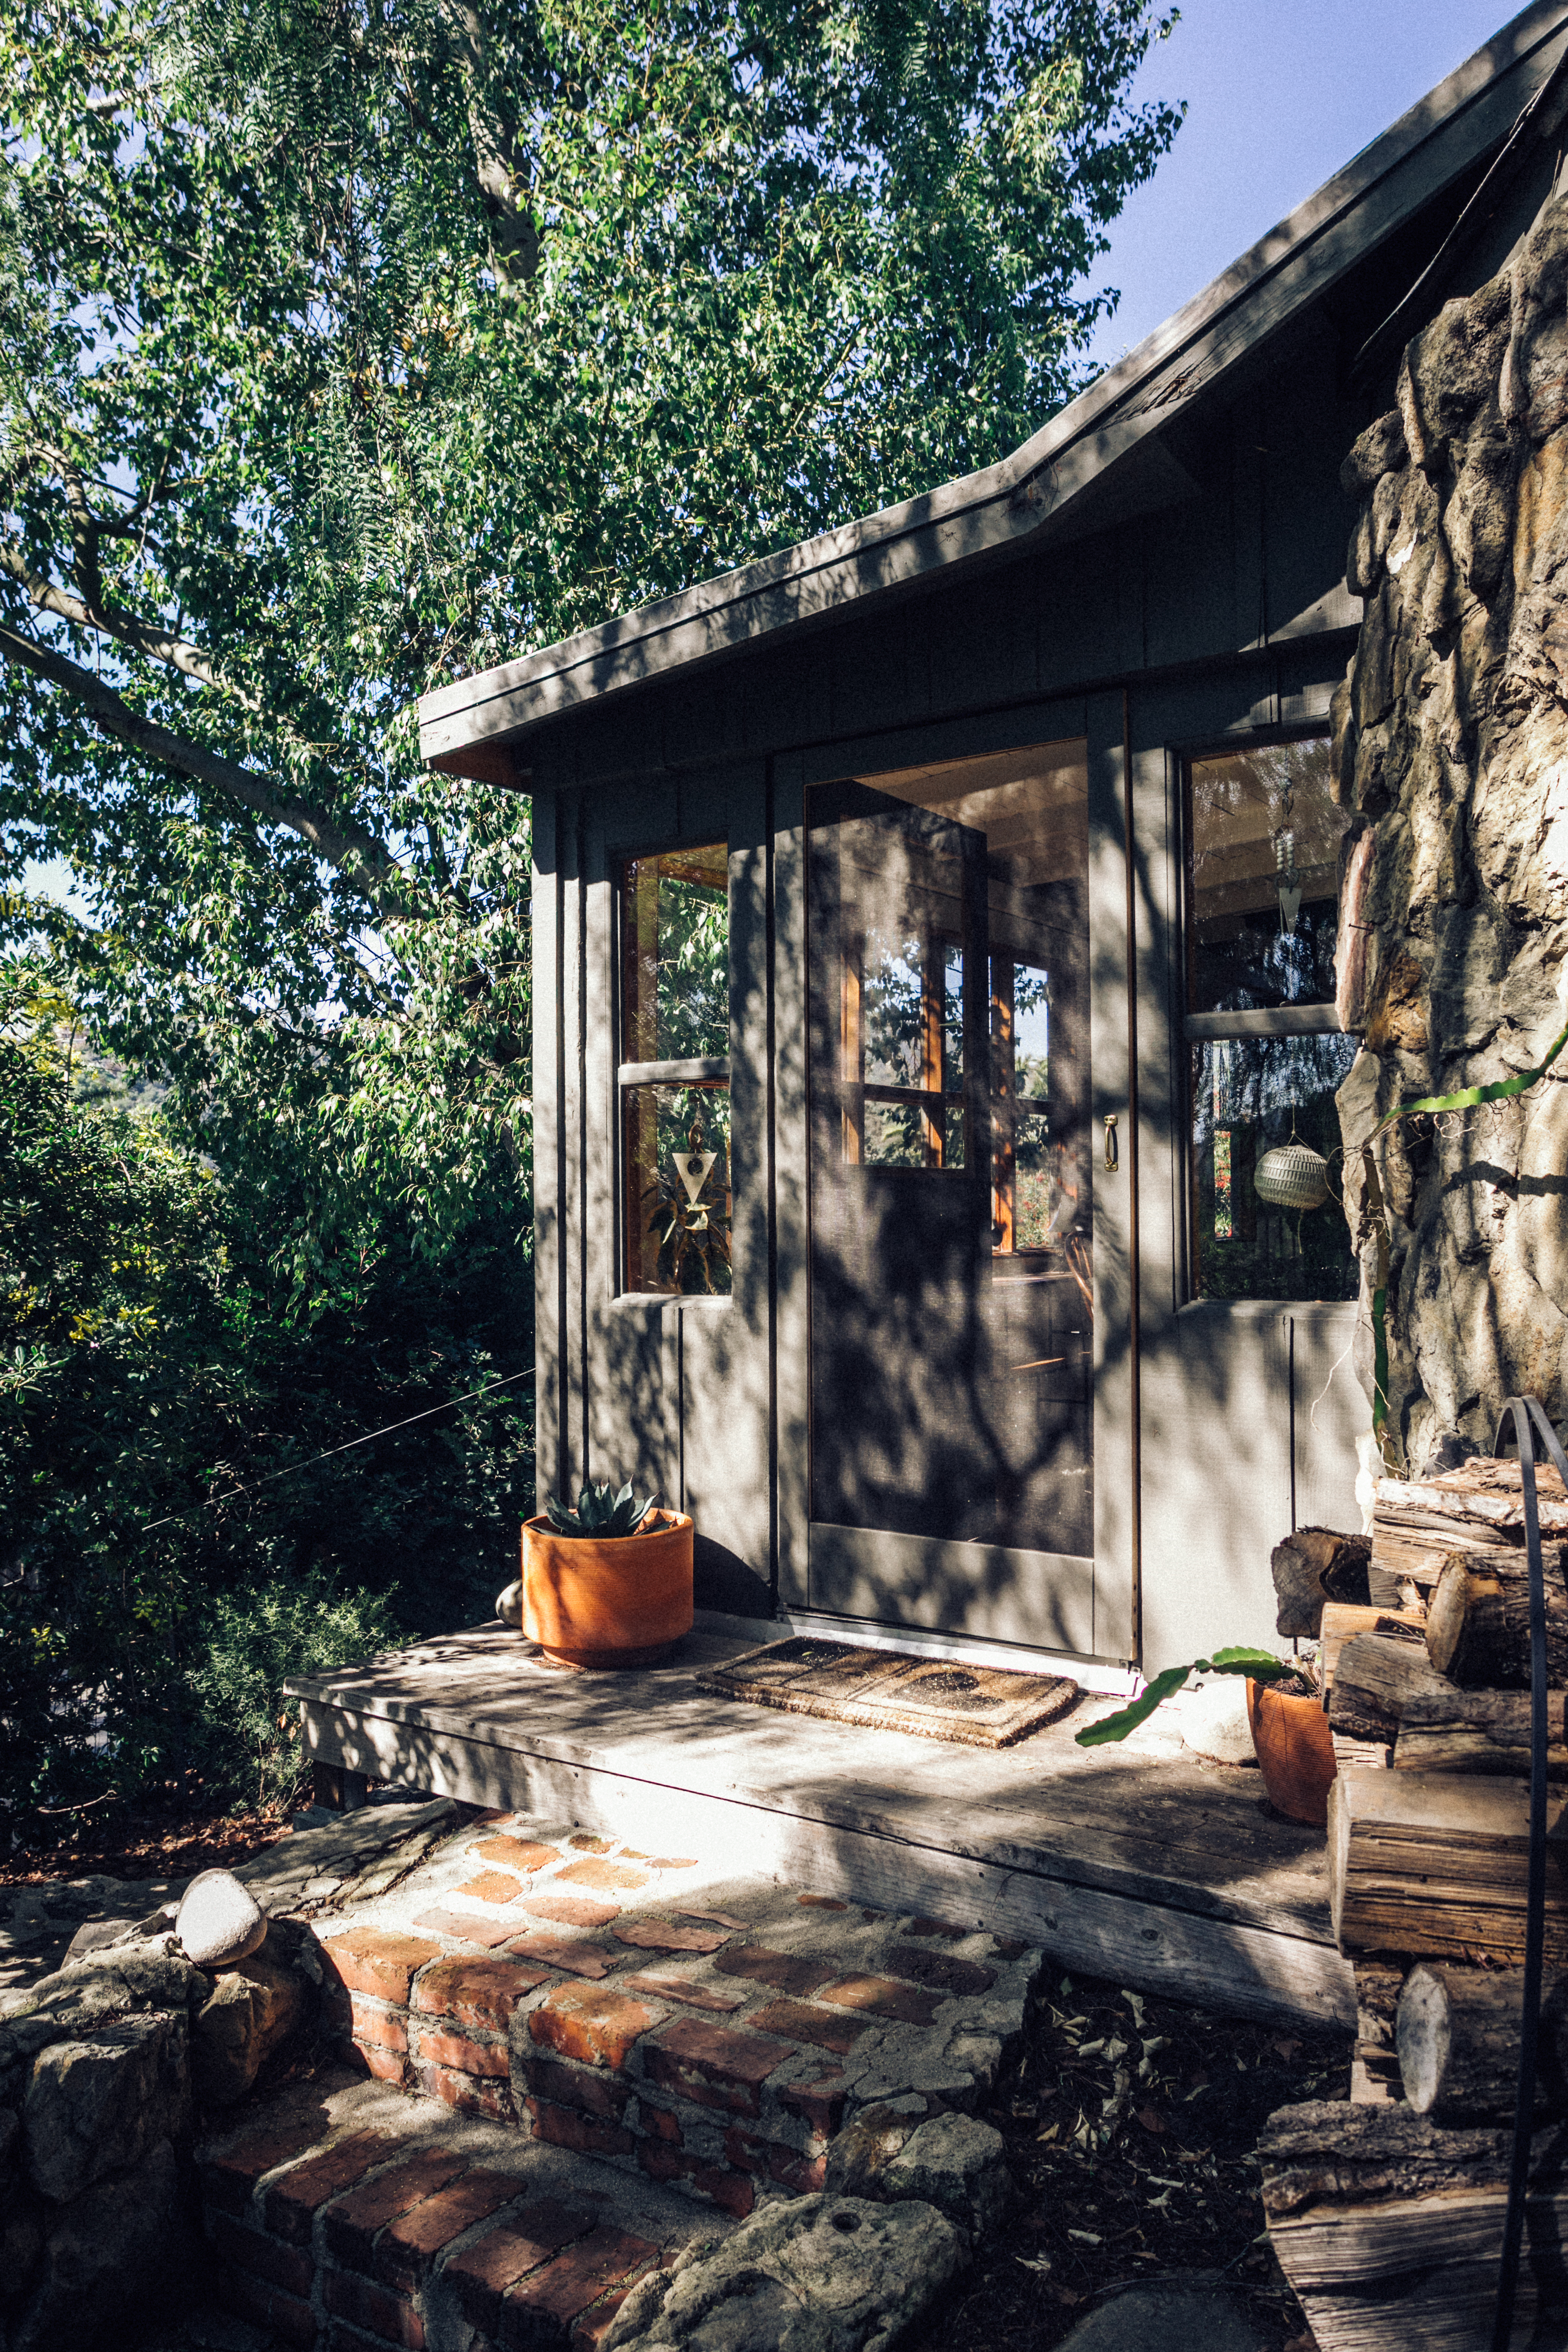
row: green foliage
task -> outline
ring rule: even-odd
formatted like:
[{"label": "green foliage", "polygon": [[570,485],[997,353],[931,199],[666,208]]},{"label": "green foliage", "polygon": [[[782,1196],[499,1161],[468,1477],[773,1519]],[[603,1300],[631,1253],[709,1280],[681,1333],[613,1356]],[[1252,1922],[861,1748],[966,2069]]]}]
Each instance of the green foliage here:
[{"label": "green foliage", "polygon": [[1211,1659],[1200,1659],[1183,1665],[1167,1668],[1152,1679],[1139,1696],[1129,1706],[1082,1729],[1076,1736],[1077,1744],[1089,1747],[1121,1741],[1148,1718],[1163,1701],[1181,1689],[1192,1673],[1245,1675],[1258,1681],[1272,1680],[1300,1671],[1296,1661],[1279,1659],[1270,1653],[1241,1645],[1218,1649]]},{"label": "green foliage", "polygon": [[338,1592],[324,1571],[312,1568],[290,1586],[250,1585],[214,1596],[201,1612],[187,1685],[195,1706],[195,1758],[207,1790],[248,1801],[259,1809],[287,1801],[295,1793],[306,1766],[298,1702],[283,1698],[282,1685],[289,1677],[326,1672],[393,1645],[405,1632],[392,1607],[393,1593]]},{"label": "green foliage", "polygon": [[[73,1097],[58,1066],[61,1020],[31,975],[0,972],[0,1314],[10,1347],[0,1366],[0,1814],[28,1834],[44,1809],[203,1781],[225,1799],[279,1785],[287,1757],[234,1738],[209,1674],[211,1640],[237,1654],[244,1614],[269,1592],[276,1624],[310,1623],[323,1595],[339,1596],[321,1623],[360,1648],[353,1624],[374,1626],[374,1640],[482,1619],[531,1493],[531,1262],[510,1186],[498,1181],[437,1261],[423,1247],[417,1223],[380,1210],[351,1245],[322,1251],[309,1300],[297,1301],[289,1269],[313,1207],[309,1176],[215,1171],[179,1149],[160,1109],[137,1116]],[[319,1463],[311,1457],[435,1407],[436,1417]]]},{"label": "green foliage", "polygon": [[655,1506],[654,1498],[637,1496],[629,1481],[615,1493],[607,1481],[583,1487],[574,1511],[552,1497],[546,1499],[546,1508],[554,1532],[570,1538],[616,1538],[634,1536]]}]

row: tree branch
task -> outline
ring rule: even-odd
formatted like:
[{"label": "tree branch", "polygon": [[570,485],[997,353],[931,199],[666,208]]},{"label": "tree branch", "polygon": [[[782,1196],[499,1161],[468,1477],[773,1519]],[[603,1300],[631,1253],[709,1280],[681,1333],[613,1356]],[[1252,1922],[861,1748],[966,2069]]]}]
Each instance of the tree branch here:
[{"label": "tree branch", "polygon": [[[205,654],[192,644],[101,601],[101,589],[91,600],[79,599],[30,571],[21,549],[12,541],[0,539],[0,565],[24,586],[33,605],[82,628],[110,636],[148,657],[171,664],[194,678],[232,697],[256,718],[266,716],[260,702],[218,673]],[[96,551],[89,567],[90,577],[97,574]]]},{"label": "tree branch", "polygon": [[438,13],[463,79],[478,178],[489,220],[492,266],[502,292],[515,292],[533,278],[539,260],[539,235],[532,210],[530,159],[518,133],[505,98],[504,83],[492,64],[486,30],[478,9],[467,0],[439,0]]},{"label": "tree branch", "polygon": [[0,656],[33,671],[85,706],[104,732],[147,757],[242,805],[266,823],[296,833],[329,864],[363,889],[385,913],[406,916],[416,911],[415,889],[385,845],[360,826],[341,824],[321,810],[279,795],[264,777],[137,713],[117,692],[75,661],[0,623]]}]

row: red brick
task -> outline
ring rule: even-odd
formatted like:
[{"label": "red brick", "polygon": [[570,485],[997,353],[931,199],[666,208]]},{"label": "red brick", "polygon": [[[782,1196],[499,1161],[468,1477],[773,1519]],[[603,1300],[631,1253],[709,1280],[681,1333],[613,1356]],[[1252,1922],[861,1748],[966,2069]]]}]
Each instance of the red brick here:
[{"label": "red brick", "polygon": [[909,1921],[906,1932],[911,1936],[922,1938],[941,1937],[950,1941],[960,1939],[971,1930],[932,1917],[918,1916]]},{"label": "red brick", "polygon": [[859,1974],[823,1988],[818,1996],[823,2002],[898,2022],[925,2027],[932,2023],[945,1996],[878,1975]]},{"label": "red brick", "polygon": [[505,2042],[481,2042],[428,2026],[420,2029],[416,2055],[423,2062],[479,2076],[507,2077],[510,2074],[510,2055]]},{"label": "red brick", "polygon": [[516,1871],[530,1874],[536,1872],[559,1859],[558,1852],[551,1846],[502,1834],[489,1838],[476,1844],[472,1850],[477,1859],[505,1865]]},{"label": "red brick", "polygon": [[570,2065],[530,2053],[525,2064],[529,2087],[536,2095],[600,2116],[620,2120],[631,2095],[630,2087],[613,2074]]},{"label": "red brick", "polygon": [[351,2267],[368,2271],[371,2267],[374,2238],[385,2224],[447,2185],[466,2169],[466,2158],[444,2150],[430,2148],[340,2200],[328,2209],[325,2219],[325,2242],[334,2257]]},{"label": "red brick", "polygon": [[439,1956],[437,1948],[420,1938],[363,1927],[327,1942],[322,1949],[342,1984],[349,1989],[405,2007],[412,1978],[421,1967]]},{"label": "red brick", "polygon": [[641,2131],[648,2137],[677,2146],[682,2145],[682,2133],[679,2119],[673,2113],[654,2105],[645,2096],[638,2096],[637,2122]]},{"label": "red brick", "polygon": [[1016,1962],[1029,1948],[1026,1943],[1020,1940],[997,1937],[994,1936],[991,1940],[995,1954],[1005,1961]]},{"label": "red brick", "polygon": [[821,2137],[832,2137],[842,2126],[847,2089],[841,2068],[834,2068],[810,2084],[792,2084],[779,2090],[780,2105],[787,2111],[802,2116]]},{"label": "red brick", "polygon": [[574,2323],[570,2341],[573,2352],[595,2352],[613,2324],[614,2320],[631,2292],[630,2285],[620,2288],[596,2302]]},{"label": "red brick", "polygon": [[640,1917],[623,1922],[611,1931],[618,1941],[631,1948],[664,1952],[686,1952],[710,1953],[719,1950],[727,1939],[725,1931],[652,1918]]},{"label": "red brick", "polygon": [[818,2193],[824,2187],[826,2164],[826,2153],[810,2158],[798,2148],[765,2139],[732,2126],[725,2134],[724,2153],[731,2165],[740,2170],[768,2178],[797,2194]]},{"label": "red brick", "polygon": [[643,1971],[616,1979],[622,1990],[648,1995],[662,2000],[673,2000],[696,2008],[727,2015],[743,2005],[744,1994],[726,1994],[677,1975]]},{"label": "red brick", "polygon": [[838,2056],[847,2055],[859,2034],[866,2030],[865,2023],[792,2000],[778,2000],[752,2013],[747,2022],[760,2032],[786,2035],[794,2041],[822,2048]]},{"label": "red brick", "polygon": [[677,1916],[716,1924],[734,1932],[747,1933],[751,1932],[751,1923],[735,1916],[716,1910],[703,1910],[686,1908],[679,1911]]},{"label": "red brick", "polygon": [[590,1929],[600,1927],[619,1916],[620,1907],[616,1903],[598,1900],[591,1896],[541,1892],[524,1896],[521,1908],[558,1924]]},{"label": "red brick", "polygon": [[438,1962],[421,1975],[414,1988],[412,2006],[417,2012],[452,2016],[461,2026],[506,2033],[518,2001],[548,1979],[548,1971],[510,1960],[494,1959],[474,1960],[458,1957]]},{"label": "red brick", "polygon": [[745,1945],[724,1954],[714,1963],[720,1973],[765,1984],[779,1991],[795,1995],[809,1994],[841,1972],[838,1968],[801,1955],[773,1951],[759,1945]]},{"label": "red brick", "polygon": [[454,2291],[465,2317],[474,2326],[490,2330],[500,2323],[501,2300],[509,2288],[593,2228],[593,2213],[569,2209],[552,2198],[542,2199],[524,2209],[510,2221],[492,2230],[447,2262],[441,2273],[444,2285]]},{"label": "red brick", "polygon": [[365,2278],[350,2273],[328,2273],[323,2294],[329,2311],[347,2320],[381,2341],[408,2348],[408,2352],[424,2352],[426,2337],[421,2319],[408,2301]]},{"label": "red brick", "polygon": [[755,2190],[749,2174],[702,2166],[696,2158],[654,2140],[640,2142],[637,2151],[639,2164],[650,2178],[663,2184],[680,2179],[739,2218],[743,2218],[753,2209]]},{"label": "red brick", "polygon": [[601,1990],[580,1986],[559,1986],[531,2013],[528,2024],[532,2042],[585,2063],[617,2070],[624,2067],[636,2042],[658,2021],[658,2012],[611,1988]]},{"label": "red brick", "polygon": [[496,1920],[477,1913],[453,1911],[443,1906],[417,1915],[414,1924],[439,1936],[467,1941],[489,1949],[508,1942],[516,1934],[515,1919]]},{"label": "red brick", "polygon": [[294,2244],[310,2242],[315,2211],[338,2195],[355,2185],[373,2166],[398,2153],[398,2142],[384,2133],[368,2131],[352,2135],[301,2163],[268,2189],[265,2203],[267,2227],[277,2235]]},{"label": "red brick", "polygon": [[357,2062],[374,2078],[400,2085],[406,2084],[409,2074],[409,2062],[405,2053],[355,2042],[349,2045],[350,2056]]},{"label": "red brick", "polygon": [[597,1980],[606,1976],[619,1956],[586,1940],[555,1937],[538,1931],[519,1936],[508,1929],[508,1950],[525,1958],[541,1963],[545,1969],[559,1969],[582,1978]]},{"label": "red brick", "polygon": [[313,2284],[314,2263],[308,2250],[284,2244],[256,2231],[247,2229],[229,2216],[220,2213],[214,2216],[213,2240],[223,2260],[254,2277],[309,2300]]},{"label": "red brick", "polygon": [[493,1905],[508,1904],[520,1896],[523,1890],[517,1877],[491,1870],[452,1889],[453,1899],[469,1900]]},{"label": "red brick", "polygon": [[657,1871],[685,1870],[696,1867],[696,1858],[668,1857],[658,1857],[623,1847],[620,1859],[633,1863],[641,1863]]},{"label": "red brick", "polygon": [[610,2290],[658,2261],[658,2247],[602,2224],[508,2291],[502,2306],[500,2341],[509,2350],[549,2341],[549,2323],[553,2321],[563,2336],[573,2321]]},{"label": "red brick", "polygon": [[302,2133],[298,2126],[290,2131],[272,2131],[250,2135],[226,2153],[205,2157],[200,2166],[205,2205],[236,2214],[246,2211],[257,2184],[264,2175],[306,2153],[310,2141],[301,2146]]},{"label": "red brick", "polygon": [[647,2044],[643,2056],[647,2077],[669,2091],[700,2105],[753,2116],[761,2113],[760,2088],[766,2077],[792,2053],[784,2043],[752,2034],[740,2034],[699,2020],[681,2019],[665,2029],[658,2042]]},{"label": "red brick", "polygon": [[845,1912],[848,1906],[838,1899],[810,1894],[801,1894],[796,1900],[801,1906],[817,1908],[832,1912]]},{"label": "red brick", "polygon": [[936,1990],[954,1997],[971,1997],[988,1990],[995,1982],[995,1972],[975,1962],[909,1944],[896,1945],[887,1956],[887,1965],[893,1974],[921,1986]]},{"label": "red brick", "polygon": [[390,2221],[377,2241],[374,2255],[375,2273],[386,2284],[405,2294],[416,2291],[430,2271],[437,2255],[452,2240],[521,2195],[522,2187],[515,2176],[475,2167],[456,2181]]},{"label": "red brick", "polygon": [[408,2040],[406,2020],[403,2012],[374,2002],[359,1994],[351,1995],[351,2037],[361,2045],[399,2052],[406,2051]]},{"label": "red brick", "polygon": [[230,2271],[220,2280],[220,2299],[225,2308],[237,2315],[248,2320],[287,2344],[311,2352],[316,2342],[317,2322],[311,2305],[281,2290],[267,2285],[241,2273]]},{"label": "red brick", "polygon": [[631,2153],[636,2144],[632,2134],[621,2125],[594,2119],[575,2108],[558,2105],[538,2098],[529,2098],[524,2105],[531,2137],[542,2142],[591,2155],[605,2156]]},{"label": "red brick", "polygon": [[516,2106],[509,2083],[481,2077],[421,2062],[415,2068],[419,2088],[457,2110],[479,2115],[498,2123],[511,2124],[516,2120]]},{"label": "red brick", "polygon": [[648,1885],[647,1874],[624,1863],[590,1859],[573,1864],[557,1874],[558,1882],[582,1885],[601,1893],[640,1890]]},{"label": "red brick", "polygon": [[566,1842],[570,1848],[582,1853],[599,1854],[610,1853],[614,1843],[612,1839],[584,1832],[574,1832]]}]

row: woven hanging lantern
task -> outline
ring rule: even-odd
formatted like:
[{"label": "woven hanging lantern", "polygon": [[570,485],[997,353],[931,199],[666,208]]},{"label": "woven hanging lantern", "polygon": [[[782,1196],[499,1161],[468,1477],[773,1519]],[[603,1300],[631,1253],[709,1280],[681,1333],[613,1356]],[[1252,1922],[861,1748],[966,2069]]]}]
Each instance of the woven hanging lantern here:
[{"label": "woven hanging lantern", "polygon": [[1320,1206],[1331,1196],[1327,1163],[1322,1155],[1310,1146],[1295,1140],[1267,1151],[1258,1163],[1254,1179],[1256,1192],[1268,1202],[1290,1210],[1305,1211]]}]

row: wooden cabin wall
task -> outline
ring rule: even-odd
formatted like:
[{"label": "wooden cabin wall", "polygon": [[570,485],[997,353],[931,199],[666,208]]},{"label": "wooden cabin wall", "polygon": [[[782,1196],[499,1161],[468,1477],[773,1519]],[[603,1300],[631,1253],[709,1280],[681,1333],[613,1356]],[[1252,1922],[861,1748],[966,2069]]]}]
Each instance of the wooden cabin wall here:
[{"label": "wooden cabin wall", "polygon": [[[1355,1527],[1353,1439],[1368,1415],[1346,1361],[1311,1416],[1355,1310],[1190,1303],[1186,1292],[1178,814],[1182,759],[1258,730],[1325,717],[1359,617],[1342,579],[1351,516],[1337,468],[1366,415],[1341,395],[1338,354],[1321,332],[1245,388],[1216,426],[1172,437],[1190,493],[1163,509],[733,660],[591,705],[535,735],[535,1079],[541,1486],[567,1492],[586,1474],[650,1477],[695,1511],[700,1533],[700,1601],[751,1615],[806,1600],[806,1360],[804,824],[806,786],[839,775],[1087,733],[1100,832],[1118,852],[1094,887],[1121,900],[1124,730],[1131,743],[1136,1027],[1114,1021],[1095,1039],[1096,1116],[1126,1107],[1130,1048],[1137,1057],[1141,1374],[1135,1400],[1130,1363],[1102,1365],[1096,1408],[1116,1445],[1100,1479],[1105,1576],[1092,1638],[1097,1654],[1156,1667],[1225,1641],[1273,1638],[1268,1548],[1289,1528],[1293,1461],[1298,1518]],[[729,1302],[617,1296],[613,875],[624,855],[725,837],[730,848],[735,1272]],[[1100,1264],[1108,1286],[1130,1241],[1131,1171],[1101,1209]]]}]

